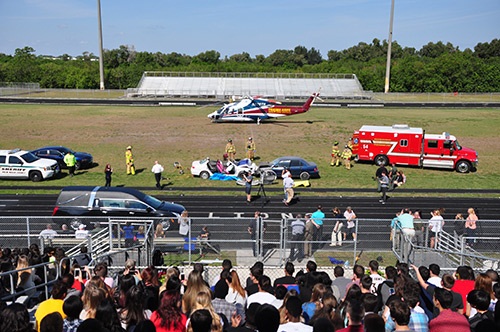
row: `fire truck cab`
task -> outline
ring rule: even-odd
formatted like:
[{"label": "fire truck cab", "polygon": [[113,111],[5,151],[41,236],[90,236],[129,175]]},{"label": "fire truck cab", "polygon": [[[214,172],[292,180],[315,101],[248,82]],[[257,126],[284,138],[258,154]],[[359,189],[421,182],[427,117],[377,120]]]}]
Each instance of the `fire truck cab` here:
[{"label": "fire truck cab", "polygon": [[414,166],[453,169],[461,173],[466,173],[470,171],[475,171],[478,163],[478,156],[475,150],[463,147],[459,144],[455,136],[448,133],[436,134],[426,134],[422,128],[412,128],[405,124],[398,124],[391,126],[372,126],[366,125],[355,131],[352,138],[353,144],[353,152],[356,160],[371,161],[378,165],[385,164],[409,165]]}]

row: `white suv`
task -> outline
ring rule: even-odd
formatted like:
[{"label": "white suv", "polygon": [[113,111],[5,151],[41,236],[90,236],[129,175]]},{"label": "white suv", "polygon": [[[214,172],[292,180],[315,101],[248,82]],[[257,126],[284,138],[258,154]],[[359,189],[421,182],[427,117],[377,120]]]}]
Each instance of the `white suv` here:
[{"label": "white suv", "polygon": [[12,150],[0,150],[0,178],[5,179],[29,179],[36,182],[52,177],[60,171],[57,161],[49,159],[40,158],[31,153],[31,152],[18,149]]}]

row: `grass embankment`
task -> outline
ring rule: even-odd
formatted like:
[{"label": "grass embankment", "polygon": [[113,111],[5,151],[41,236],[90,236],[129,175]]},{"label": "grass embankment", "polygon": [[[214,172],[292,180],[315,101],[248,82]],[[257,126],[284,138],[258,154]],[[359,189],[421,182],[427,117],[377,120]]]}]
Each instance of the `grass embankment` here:
[{"label": "grass embankment", "polygon": [[[283,155],[297,155],[318,164],[322,178],[310,180],[314,188],[373,188],[375,184],[372,178],[377,167],[369,164],[357,164],[349,171],[341,167],[333,168],[329,166],[332,141],[337,140],[343,145],[355,130],[366,124],[375,125],[409,124],[414,127],[423,127],[427,133],[441,133],[445,131],[458,137],[460,144],[477,150],[479,154],[479,167],[476,173],[460,174],[451,171],[402,167],[409,180],[404,188],[442,188],[463,189],[463,194],[467,195],[467,189],[500,189],[500,132],[500,109],[457,109],[435,108],[413,109],[313,108],[308,113],[261,125],[251,124],[213,124],[205,116],[217,107],[196,108],[192,107],[163,107],[22,105],[0,104],[2,142],[1,149],[21,148],[32,149],[46,145],[65,145],[77,151],[91,152],[99,166],[78,172],[78,176],[71,178],[67,176],[38,183],[23,181],[0,180],[0,186],[35,186],[41,188],[49,186],[86,185],[104,185],[104,165],[109,162],[114,169],[113,184],[134,187],[154,187],[154,179],[150,169],[156,159],[165,166],[164,176],[170,178],[169,187],[185,187],[202,188],[221,187],[234,188],[234,182],[207,181],[191,177],[189,169],[192,161],[209,156],[214,159],[221,158],[228,138],[232,138],[237,148],[237,157],[244,158],[244,146],[248,137],[252,136],[257,145],[257,162],[268,161]],[[134,176],[126,176],[124,154],[127,145],[132,145],[138,174]],[[172,165],[176,161],[183,165],[186,174],[181,175]],[[19,190],[3,190],[2,193],[13,193]]]}]

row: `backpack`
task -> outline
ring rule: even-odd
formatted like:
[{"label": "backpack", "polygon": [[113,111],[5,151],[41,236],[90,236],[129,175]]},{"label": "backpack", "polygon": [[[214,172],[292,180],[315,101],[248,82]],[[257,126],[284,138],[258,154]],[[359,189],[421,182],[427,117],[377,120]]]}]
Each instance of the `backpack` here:
[{"label": "backpack", "polygon": [[[384,301],[384,296],[386,299],[395,293],[394,286],[394,281],[392,280],[386,280],[379,284],[379,285],[377,289],[377,296],[379,301],[378,310],[382,310],[385,304]],[[382,288],[385,284],[386,285],[389,291],[384,294],[382,291]]]}]

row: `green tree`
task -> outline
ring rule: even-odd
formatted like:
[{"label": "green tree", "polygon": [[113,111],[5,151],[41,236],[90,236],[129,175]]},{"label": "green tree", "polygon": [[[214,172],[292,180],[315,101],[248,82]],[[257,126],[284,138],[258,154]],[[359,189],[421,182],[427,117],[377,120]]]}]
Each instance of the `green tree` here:
[{"label": "green tree", "polygon": [[220,59],[220,53],[214,50],[210,50],[210,51],[203,52],[194,57],[194,59],[202,63],[211,64],[215,64],[219,63]]},{"label": "green tree", "polygon": [[307,57],[306,55],[307,61],[307,63],[311,65],[315,65],[320,64],[323,60],[322,56],[319,50],[316,50],[313,46],[307,53]]},{"label": "green tree", "polygon": [[420,55],[425,57],[436,58],[444,54],[458,52],[458,48],[454,47],[453,44],[449,43],[445,44],[440,41],[436,43],[431,42],[423,46],[419,52]]},{"label": "green tree", "polygon": [[474,47],[474,51],[476,55],[480,58],[486,59],[494,57],[500,57],[500,40],[498,39],[494,39],[489,43],[479,43]]}]

